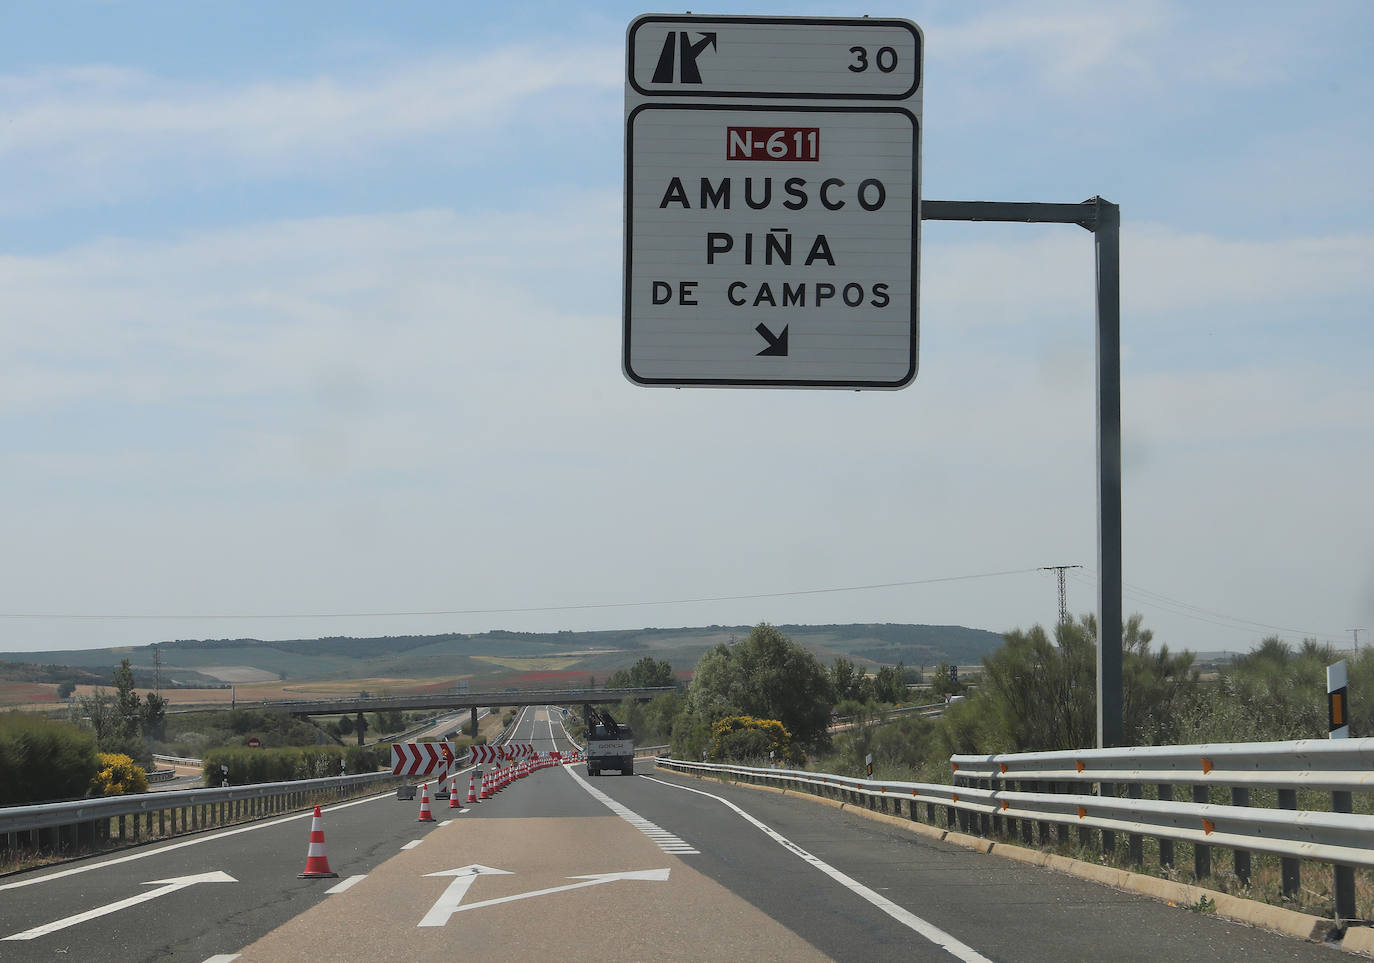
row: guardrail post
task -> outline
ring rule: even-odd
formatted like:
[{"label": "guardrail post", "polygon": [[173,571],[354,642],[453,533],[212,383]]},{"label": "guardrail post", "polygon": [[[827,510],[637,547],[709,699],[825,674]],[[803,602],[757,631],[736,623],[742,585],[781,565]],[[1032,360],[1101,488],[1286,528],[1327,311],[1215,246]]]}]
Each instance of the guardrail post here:
[{"label": "guardrail post", "polygon": [[[1159,841],[1159,863],[1162,868],[1173,868],[1175,859],[1174,840],[1161,837]],[[1173,786],[1169,784],[1158,784],[1157,789],[1158,800],[1166,802],[1172,802],[1174,798]]]},{"label": "guardrail post", "polygon": [[[1285,897],[1296,898],[1300,891],[1300,860],[1296,857],[1281,857],[1282,892]],[[1279,789],[1277,795],[1279,808],[1289,810],[1297,810],[1297,796],[1296,789]]]},{"label": "guardrail post", "polygon": [[[979,812],[978,816],[979,834],[986,837],[992,834],[994,818],[992,815],[986,812]],[[991,779],[976,780],[975,784],[978,788],[985,789],[991,789]]]},{"label": "guardrail post", "polygon": [[[1037,838],[1040,845],[1048,845],[1050,836],[1049,829],[1051,824],[1046,821],[1037,821],[1035,825]],[[1030,783],[1031,791],[1037,792],[1053,791],[1045,789],[1049,784],[1037,780]]]},{"label": "guardrail post", "polygon": [[[1247,850],[1237,849],[1233,851],[1234,867],[1235,874],[1242,885],[1248,885],[1251,878],[1251,853]],[[1250,791],[1248,787],[1231,787],[1231,805],[1239,807],[1248,807],[1250,803]]]},{"label": "guardrail post", "polygon": [[[1352,920],[1356,918],[1356,901],[1354,866],[1335,864],[1333,881],[1335,906],[1335,916],[1337,920]],[[1332,813],[1351,813],[1353,809],[1353,794],[1349,791],[1333,791],[1332,796]]]},{"label": "guardrail post", "polygon": [[[1194,847],[1194,874],[1199,881],[1211,875],[1211,847],[1198,842]],[[1197,804],[1208,804],[1210,800],[1209,786],[1199,784],[1192,787],[1193,802]]]},{"label": "guardrail post", "polygon": [[[1128,858],[1132,865],[1139,866],[1143,863],[1143,843],[1141,834],[1130,833],[1128,837]],[[1132,782],[1127,785],[1127,796],[1135,801],[1143,798],[1143,788],[1140,783]]]},{"label": "guardrail post", "polygon": [[[1110,854],[1115,852],[1116,832],[1104,829],[1101,833],[1102,839],[1102,852]],[[1117,795],[1115,783],[1100,783],[1099,797],[1114,797]]]},{"label": "guardrail post", "polygon": [[[1022,842],[1028,845],[1034,844],[1034,821],[1028,818],[1022,818],[1020,822],[1021,834]],[[1025,780],[1020,780],[1016,784],[1020,791],[1026,791],[1028,786],[1033,792],[1035,787],[1035,782],[1029,782]]]}]

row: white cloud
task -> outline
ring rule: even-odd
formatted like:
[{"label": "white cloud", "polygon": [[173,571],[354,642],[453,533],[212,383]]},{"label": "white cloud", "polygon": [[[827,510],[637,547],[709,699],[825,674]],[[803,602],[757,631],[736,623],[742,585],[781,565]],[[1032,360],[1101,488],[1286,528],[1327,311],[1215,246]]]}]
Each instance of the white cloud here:
[{"label": "white cloud", "polygon": [[9,188],[0,188],[0,212],[28,212],[50,204],[116,197],[181,183],[216,180],[233,170],[261,175],[300,174],[357,161],[420,138],[444,137],[454,162],[481,160],[486,136],[493,130],[537,123],[537,118],[587,111],[587,92],[618,93],[621,83],[621,52],[596,46],[558,47],[510,47],[475,56],[459,52],[349,75],[266,81],[237,86],[179,82],[138,71],[99,65],[0,78],[0,170]]}]

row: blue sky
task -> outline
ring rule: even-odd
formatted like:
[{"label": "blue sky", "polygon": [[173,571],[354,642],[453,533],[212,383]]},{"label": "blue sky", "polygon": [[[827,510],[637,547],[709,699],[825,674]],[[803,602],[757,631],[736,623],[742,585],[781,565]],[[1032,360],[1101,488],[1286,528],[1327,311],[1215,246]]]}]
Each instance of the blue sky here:
[{"label": "blue sky", "polygon": [[[1003,630],[1055,619],[1054,579],[1036,566],[1078,563],[1069,602],[1080,613],[1095,607],[1092,241],[1076,227],[926,223],[922,238],[920,376],[903,392],[649,390],[619,374],[624,29],[641,8],[615,4],[170,4],[105,2],[17,6],[0,38],[0,396],[0,651],[215,638],[778,622],[930,622]],[[1308,4],[1083,3],[913,4],[864,12],[915,19],[926,36],[922,178],[925,198],[1078,201],[1098,193],[1122,205],[1126,604],[1173,647],[1246,649],[1269,631],[1349,642],[1349,627],[1374,627],[1373,388],[1374,215],[1374,23],[1364,2]],[[832,6],[758,3],[717,12],[847,16]],[[852,592],[788,593],[1001,572],[1020,574]],[[725,596],[772,597],[683,604],[582,607]]]}]

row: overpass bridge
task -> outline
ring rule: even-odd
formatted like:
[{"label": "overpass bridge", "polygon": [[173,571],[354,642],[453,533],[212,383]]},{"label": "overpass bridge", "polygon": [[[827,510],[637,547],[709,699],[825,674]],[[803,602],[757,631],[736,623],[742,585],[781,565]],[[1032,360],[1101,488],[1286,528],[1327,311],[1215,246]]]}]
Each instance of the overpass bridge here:
[{"label": "overpass bridge", "polygon": [[[478,692],[464,693],[444,692],[386,696],[359,696],[314,700],[279,701],[231,701],[231,709],[254,709],[287,713],[298,716],[348,714],[371,711],[429,709],[470,709],[471,733],[475,739],[478,730],[477,709],[481,707],[495,708],[535,706],[549,704],[559,705],[617,703],[628,698],[648,702],[659,695],[675,691],[675,686],[614,688],[592,687],[577,689],[507,689],[497,692]],[[167,709],[168,715],[206,710],[207,706]]]}]

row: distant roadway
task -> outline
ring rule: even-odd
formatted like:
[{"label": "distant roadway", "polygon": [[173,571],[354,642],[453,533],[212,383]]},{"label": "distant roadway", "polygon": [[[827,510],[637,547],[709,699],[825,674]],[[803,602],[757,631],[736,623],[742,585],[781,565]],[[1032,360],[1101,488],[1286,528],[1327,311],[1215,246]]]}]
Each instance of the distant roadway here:
[{"label": "distant roadway", "polygon": [[[554,959],[995,960],[1332,960],[1331,951],[1045,870],[948,845],[804,799],[663,773],[641,760],[636,777],[587,777],[583,766],[548,768],[516,782],[488,801],[456,809],[431,801],[435,822],[417,822],[417,804],[390,794],[326,807],[322,819],[329,862],[338,879],[297,879],[305,864],[310,815],[275,818],[0,879],[0,960],[355,960]],[[521,712],[511,738],[545,750],[572,746],[555,711],[531,707]]]}]

